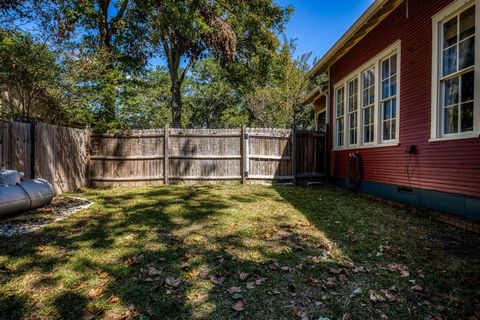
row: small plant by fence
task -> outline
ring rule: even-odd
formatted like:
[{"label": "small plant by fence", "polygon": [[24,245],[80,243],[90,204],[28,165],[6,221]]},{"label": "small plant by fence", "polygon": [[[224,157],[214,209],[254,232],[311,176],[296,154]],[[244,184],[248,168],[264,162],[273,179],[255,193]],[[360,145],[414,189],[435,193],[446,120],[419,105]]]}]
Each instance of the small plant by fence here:
[{"label": "small plant by fence", "polygon": [[87,130],[65,128],[42,124],[30,124],[2,122],[0,130],[0,168],[13,169],[25,172],[27,177],[42,177],[52,182],[55,186],[57,193],[73,190],[90,182],[95,186],[125,186],[156,185],[174,183],[283,183],[292,184],[316,180],[325,174],[325,137],[322,133],[300,131],[294,133],[288,129],[263,129],[243,127],[239,129],[174,129],[132,130],[117,134],[110,133],[92,134]]}]

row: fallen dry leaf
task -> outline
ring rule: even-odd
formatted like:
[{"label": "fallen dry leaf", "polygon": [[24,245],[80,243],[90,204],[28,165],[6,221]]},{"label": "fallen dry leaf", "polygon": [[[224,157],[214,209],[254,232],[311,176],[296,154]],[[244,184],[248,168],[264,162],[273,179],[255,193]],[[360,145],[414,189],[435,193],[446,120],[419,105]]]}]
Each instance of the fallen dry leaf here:
[{"label": "fallen dry leaf", "polygon": [[305,284],[306,284],[310,286],[315,287],[319,285],[320,281],[316,279],[311,278],[307,280],[306,279]]},{"label": "fallen dry leaf", "polygon": [[135,256],[131,257],[127,259],[126,264],[130,266],[136,265],[142,261],[143,261],[144,255],[142,254],[143,255]]},{"label": "fallen dry leaf", "polygon": [[354,273],[361,273],[366,272],[365,268],[362,266],[357,266],[353,268],[352,271]]},{"label": "fallen dry leaf", "polygon": [[372,302],[381,302],[385,301],[385,298],[379,294],[377,293],[373,290],[369,290],[368,293],[369,293],[369,297]]},{"label": "fallen dry leaf", "polygon": [[423,287],[417,284],[417,285],[412,286],[411,289],[417,291],[423,291],[424,289]]},{"label": "fallen dry leaf", "polygon": [[397,296],[393,293],[386,289],[383,289],[381,290],[385,297],[387,299],[391,302],[393,302],[397,300]]},{"label": "fallen dry leaf", "polygon": [[240,272],[239,277],[241,281],[244,281],[248,278],[249,274],[249,273],[244,272]]},{"label": "fallen dry leaf", "polygon": [[102,295],[104,291],[103,288],[93,288],[89,290],[88,295],[90,298],[94,298],[95,299]]},{"label": "fallen dry leaf", "polygon": [[341,273],[342,273],[343,269],[336,269],[330,268],[329,271],[331,273],[337,275]]},{"label": "fallen dry leaf", "polygon": [[347,276],[344,274],[340,274],[338,277],[340,282],[343,284],[345,284],[348,280]]},{"label": "fallen dry leaf", "polygon": [[336,278],[334,277],[330,277],[328,278],[327,279],[326,285],[327,287],[331,287],[335,286],[336,282]]},{"label": "fallen dry leaf", "polygon": [[140,272],[148,274],[150,276],[155,277],[161,275],[162,273],[161,271],[157,269],[152,265],[148,265],[146,269],[141,269]]},{"label": "fallen dry leaf", "polygon": [[350,320],[351,318],[349,314],[347,313],[346,313],[342,316],[341,320]]},{"label": "fallen dry leaf", "polygon": [[233,309],[237,311],[243,311],[245,307],[246,303],[244,299],[240,299],[236,301],[232,306]]},{"label": "fallen dry leaf", "polygon": [[308,314],[305,310],[298,310],[295,312],[295,316],[299,319],[302,320],[309,320],[310,318]]},{"label": "fallen dry leaf", "polygon": [[404,265],[395,263],[392,263],[387,266],[387,269],[392,272],[398,271],[400,273],[400,277],[405,278],[410,276],[408,268]]},{"label": "fallen dry leaf", "polygon": [[214,284],[219,285],[223,283],[225,279],[224,277],[217,275],[213,275],[210,277],[210,281]]},{"label": "fallen dry leaf", "polygon": [[133,319],[137,318],[141,316],[140,312],[136,311],[135,309],[131,309],[126,311],[117,319],[121,320],[128,319]]},{"label": "fallen dry leaf", "polygon": [[339,261],[339,264],[344,267],[348,268],[352,268],[354,267],[354,263],[352,261],[345,259],[343,259]]},{"label": "fallen dry leaf", "polygon": [[223,263],[225,259],[224,258],[222,255],[218,255],[220,256],[215,257],[215,260],[219,262],[219,263]]},{"label": "fallen dry leaf", "polygon": [[280,267],[279,263],[278,262],[274,262],[274,263],[270,265],[270,268],[273,270],[279,269]]},{"label": "fallen dry leaf", "polygon": [[239,287],[231,287],[227,289],[227,292],[231,295],[235,293],[239,293],[243,290]]},{"label": "fallen dry leaf", "polygon": [[259,278],[255,280],[255,285],[257,285],[257,286],[262,284],[268,279],[265,277],[261,278]]},{"label": "fallen dry leaf", "polygon": [[170,276],[165,279],[165,284],[168,286],[175,288],[179,286],[181,282],[181,280]]},{"label": "fallen dry leaf", "polygon": [[113,303],[115,303],[121,300],[120,299],[119,297],[115,295],[111,295],[108,300],[108,302]]}]

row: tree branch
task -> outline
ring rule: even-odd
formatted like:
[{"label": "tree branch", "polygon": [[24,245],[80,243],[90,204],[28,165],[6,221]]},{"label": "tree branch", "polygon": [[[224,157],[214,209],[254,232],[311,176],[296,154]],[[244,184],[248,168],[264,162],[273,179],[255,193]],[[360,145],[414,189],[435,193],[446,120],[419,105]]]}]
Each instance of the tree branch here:
[{"label": "tree branch", "polygon": [[180,84],[182,84],[186,76],[186,75],[191,67],[195,64],[196,60],[194,57],[192,57],[189,62],[187,66],[184,69],[181,75],[180,80]]},{"label": "tree branch", "polygon": [[121,19],[122,19],[125,12],[128,6],[128,0],[124,0],[121,5],[121,6],[116,15],[111,21],[111,24],[115,24],[117,22]]}]

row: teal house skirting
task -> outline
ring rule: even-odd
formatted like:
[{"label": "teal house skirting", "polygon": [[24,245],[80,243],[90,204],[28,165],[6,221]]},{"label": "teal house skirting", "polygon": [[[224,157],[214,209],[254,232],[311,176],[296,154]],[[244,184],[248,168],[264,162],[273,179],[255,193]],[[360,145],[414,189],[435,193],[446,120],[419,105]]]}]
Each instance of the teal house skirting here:
[{"label": "teal house skirting", "polygon": [[[399,201],[419,206],[453,214],[480,221],[480,198],[471,197],[462,195],[436,191],[406,187],[402,186],[379,183],[370,181],[363,181],[360,188],[360,191],[381,196],[388,199]],[[336,178],[335,183],[340,186],[345,186],[346,178]]]}]

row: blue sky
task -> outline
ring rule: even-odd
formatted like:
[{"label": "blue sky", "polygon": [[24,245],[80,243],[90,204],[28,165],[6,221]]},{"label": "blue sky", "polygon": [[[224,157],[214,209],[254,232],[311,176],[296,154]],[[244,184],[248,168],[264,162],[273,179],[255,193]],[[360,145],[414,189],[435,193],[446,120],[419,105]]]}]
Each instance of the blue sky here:
[{"label": "blue sky", "polygon": [[[296,39],[297,48],[296,55],[300,55],[304,53],[312,52],[312,58],[321,58],[328,50],[374,1],[372,0],[278,0],[275,2],[283,6],[292,5],[295,11],[289,22],[287,23],[285,32],[288,39]],[[166,65],[165,61],[158,57],[151,60],[152,65]]]},{"label": "blue sky", "polygon": [[309,52],[313,52],[314,57],[321,58],[328,50],[369,6],[374,1],[370,0],[276,0],[281,6],[293,5],[295,11],[290,21],[286,26],[286,34],[288,38],[293,38],[297,39],[297,55]]}]

